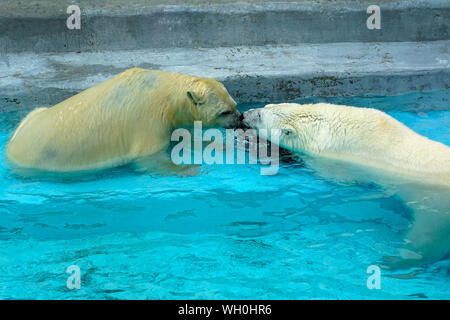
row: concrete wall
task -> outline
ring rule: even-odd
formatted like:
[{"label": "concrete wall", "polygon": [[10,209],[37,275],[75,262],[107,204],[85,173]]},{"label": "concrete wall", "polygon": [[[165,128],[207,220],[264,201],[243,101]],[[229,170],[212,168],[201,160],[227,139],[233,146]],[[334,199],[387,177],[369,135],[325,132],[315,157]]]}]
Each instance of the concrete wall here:
[{"label": "concrete wall", "polygon": [[[209,47],[258,46],[272,44],[326,43],[331,42],[375,42],[444,40],[449,38],[450,8],[447,1],[436,0],[422,1],[310,1],[284,2],[252,1],[245,3],[217,3],[213,1],[200,5],[195,1],[186,1],[182,4],[169,5],[151,1],[133,1],[114,6],[115,1],[101,1],[98,6],[94,6],[95,1],[76,1],[82,12],[82,30],[70,30],[66,28],[67,10],[68,3],[64,3],[44,0],[38,2],[41,6],[33,7],[33,2],[0,1],[5,3],[0,8],[0,52],[6,53],[23,52],[58,52],[138,49],[180,47]],[[370,30],[366,28],[367,8],[369,4],[379,4],[382,14],[382,30]]]}]

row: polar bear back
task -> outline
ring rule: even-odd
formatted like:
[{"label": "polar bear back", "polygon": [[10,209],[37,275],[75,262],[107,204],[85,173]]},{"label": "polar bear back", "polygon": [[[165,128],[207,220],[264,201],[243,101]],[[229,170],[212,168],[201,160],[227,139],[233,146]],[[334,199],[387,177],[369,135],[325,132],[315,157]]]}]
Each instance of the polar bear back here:
[{"label": "polar bear back", "polygon": [[160,100],[166,101],[171,92],[162,92],[153,88],[160,86],[162,81],[172,81],[171,74],[157,71],[132,68],[108,80],[75,95],[50,108],[40,108],[31,112],[21,123],[9,143],[7,149],[8,158],[15,164],[25,167],[38,167],[45,170],[69,171],[94,169],[98,167],[105,167],[119,165],[135,158],[137,154],[159,149],[166,138],[161,136],[167,134],[158,127],[158,121],[151,122],[151,118],[158,114],[157,109],[161,106]]}]

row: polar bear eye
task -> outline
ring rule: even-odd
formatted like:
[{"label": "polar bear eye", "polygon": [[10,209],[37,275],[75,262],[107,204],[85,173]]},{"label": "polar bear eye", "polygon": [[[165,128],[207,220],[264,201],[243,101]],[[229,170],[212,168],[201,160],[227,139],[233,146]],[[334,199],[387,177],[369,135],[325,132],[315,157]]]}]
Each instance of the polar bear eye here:
[{"label": "polar bear eye", "polygon": [[220,112],[220,116],[225,116],[233,114],[232,113],[232,111],[225,111],[221,113]]},{"label": "polar bear eye", "polygon": [[294,131],[291,129],[282,129],[281,131],[283,135],[288,136],[292,136],[294,135]]}]

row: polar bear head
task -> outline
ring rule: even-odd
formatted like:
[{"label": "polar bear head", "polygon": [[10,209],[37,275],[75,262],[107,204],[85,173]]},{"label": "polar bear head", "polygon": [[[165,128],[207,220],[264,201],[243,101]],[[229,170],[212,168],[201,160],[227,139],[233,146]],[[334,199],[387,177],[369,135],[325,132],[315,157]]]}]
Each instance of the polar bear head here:
[{"label": "polar bear head", "polygon": [[192,83],[191,87],[186,93],[190,103],[194,110],[193,112],[195,120],[202,121],[203,125],[208,126],[219,126],[229,128],[239,126],[241,115],[236,108],[237,104],[228,92],[223,84],[213,79],[199,78]]},{"label": "polar bear head", "polygon": [[243,113],[243,123],[244,125],[258,130],[258,134],[263,137],[274,142],[287,149],[294,150],[305,150],[305,144],[309,144],[314,139],[320,125],[320,121],[316,121],[316,115],[311,105],[301,105],[293,103],[283,103],[281,104],[268,104],[263,108],[255,109],[251,109]]}]

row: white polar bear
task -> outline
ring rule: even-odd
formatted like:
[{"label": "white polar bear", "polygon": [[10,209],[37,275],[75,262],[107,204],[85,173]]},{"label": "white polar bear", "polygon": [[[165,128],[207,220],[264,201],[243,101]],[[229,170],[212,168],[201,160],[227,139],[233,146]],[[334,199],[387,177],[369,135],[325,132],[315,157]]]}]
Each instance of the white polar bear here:
[{"label": "white polar bear", "polygon": [[333,105],[324,103],[301,105],[293,103],[285,103],[276,105],[271,104],[259,109],[252,109],[244,113],[243,124],[256,129],[265,129],[260,132],[271,132],[272,136],[266,137],[270,140],[276,134],[280,145],[289,150],[303,153],[309,165],[322,175],[328,178],[374,182],[399,195],[414,212],[414,223],[406,236],[407,245],[399,251],[402,259],[396,261],[395,266],[404,267],[434,261],[448,254],[450,246],[450,148],[443,144],[429,139],[416,133],[384,112],[375,109]]}]

